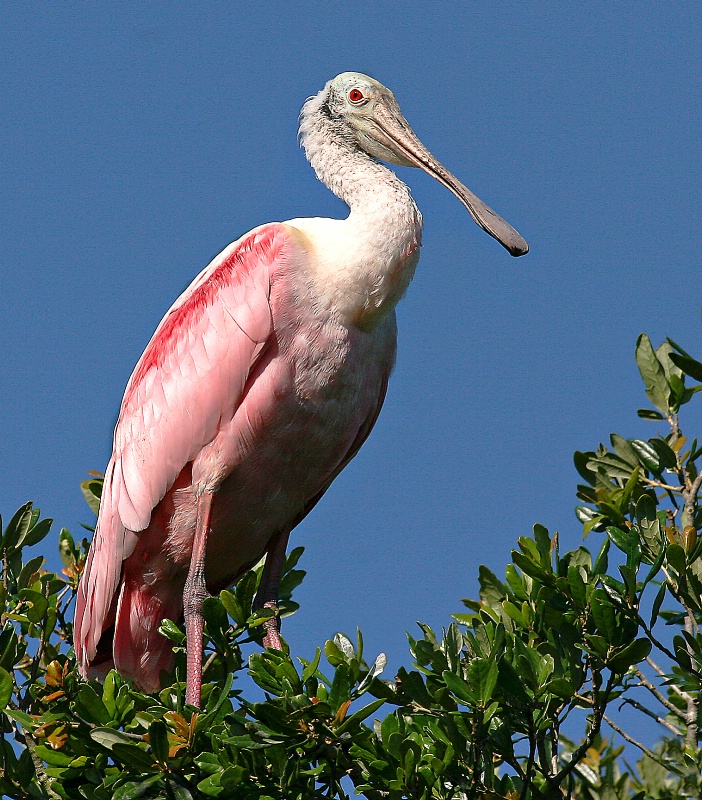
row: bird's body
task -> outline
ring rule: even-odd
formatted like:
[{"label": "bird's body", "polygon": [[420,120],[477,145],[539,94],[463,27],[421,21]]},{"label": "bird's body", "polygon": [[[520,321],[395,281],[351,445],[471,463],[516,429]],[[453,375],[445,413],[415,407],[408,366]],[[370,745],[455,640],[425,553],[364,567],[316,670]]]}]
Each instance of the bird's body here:
[{"label": "bird's body", "polygon": [[[331,81],[322,93],[306,103],[301,119],[301,141],[318,177],[351,207],[347,220],[301,219],[261,226],[226,248],[196,279],[166,314],[136,367],[125,392],[105,481],[97,530],[79,590],[74,641],[83,673],[99,658],[100,641],[115,625],[111,657],[117,669],[151,692],[158,688],[160,671],[171,664],[170,644],[157,631],[163,617],[178,618],[198,615],[204,590],[224,589],[268,550],[272,562],[272,545],[282,537],[283,553],[288,532],[305,516],[367,437],[380,411],[396,351],[395,306],[410,282],[418,260],[422,218],[406,186],[376,159],[387,155],[349,140],[329,109]],[[348,73],[335,79],[367,93],[380,85],[364,76]],[[399,163],[407,163],[405,142],[398,157]],[[277,592],[274,565],[270,592]],[[199,703],[199,685],[190,702]]]}]

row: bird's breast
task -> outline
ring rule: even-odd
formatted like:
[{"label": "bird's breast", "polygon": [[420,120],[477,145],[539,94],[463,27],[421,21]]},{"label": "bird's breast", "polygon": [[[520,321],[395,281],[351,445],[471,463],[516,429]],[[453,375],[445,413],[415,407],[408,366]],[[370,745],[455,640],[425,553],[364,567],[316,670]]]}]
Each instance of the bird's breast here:
[{"label": "bird's breast", "polygon": [[403,216],[380,226],[375,220],[371,223],[366,215],[352,213],[346,220],[317,218],[294,220],[288,223],[294,230],[308,256],[304,265],[308,275],[311,295],[319,306],[337,315],[348,324],[365,331],[372,331],[392,312],[412,280],[419,257],[421,237],[421,220]]},{"label": "bird's breast", "polygon": [[[222,464],[223,479],[214,500],[211,536],[208,542],[207,581],[211,586],[221,586],[261,556],[272,534],[295,525],[311,506],[367,434],[382,403],[387,379],[394,363],[396,336],[394,313],[386,314],[378,325],[367,331],[346,323],[336,309],[325,307],[309,282],[304,262],[307,252],[303,247],[284,272],[272,280],[270,300],[274,334],[250,377],[242,399],[211,444],[204,449],[193,464],[193,472],[216,473]],[[196,503],[189,485],[177,492],[167,546],[173,560],[189,553],[196,516]],[[183,573],[187,566],[185,560],[178,566]]]}]

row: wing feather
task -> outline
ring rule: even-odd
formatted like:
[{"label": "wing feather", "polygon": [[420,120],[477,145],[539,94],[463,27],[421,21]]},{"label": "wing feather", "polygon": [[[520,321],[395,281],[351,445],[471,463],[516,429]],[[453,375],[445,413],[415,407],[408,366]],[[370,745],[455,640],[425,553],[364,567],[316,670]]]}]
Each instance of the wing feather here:
[{"label": "wing feather", "polygon": [[231,418],[239,404],[247,380],[259,356],[274,331],[269,297],[275,273],[288,262],[294,242],[284,225],[274,224],[260,227],[223,250],[176,301],[160,323],[128,382],[114,435],[112,456],[107,468],[96,532],[79,588],[76,612],[76,651],[85,674],[108,619],[121,574],[123,560],[133,552],[138,539],[137,534],[148,526],[154,509],[169,490],[183,469]]}]

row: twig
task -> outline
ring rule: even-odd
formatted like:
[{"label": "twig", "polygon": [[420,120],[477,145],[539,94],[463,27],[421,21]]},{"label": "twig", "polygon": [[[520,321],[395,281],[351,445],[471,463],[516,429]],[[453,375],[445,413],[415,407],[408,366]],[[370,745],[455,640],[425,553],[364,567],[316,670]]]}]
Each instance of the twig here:
[{"label": "twig", "polygon": [[687,524],[693,524],[696,500],[702,483],[702,472],[697,476],[694,481],[690,481],[689,474],[684,472],[685,491],[683,491],[684,503],[684,509],[687,515]]},{"label": "twig", "polygon": [[640,749],[644,754],[660,765],[669,769],[668,765],[664,764],[656,755],[656,754],[641,743],[636,740],[627,733],[605,714],[602,715],[605,722],[628,742]]},{"label": "twig", "polygon": [[[687,702],[687,708],[685,716],[686,728],[686,734],[685,738],[686,744],[691,750],[697,748],[698,740],[698,721],[699,713],[698,708],[699,698],[691,696]],[[689,636],[692,637],[694,617],[686,606],[685,629]],[[695,655],[688,640],[686,644],[691,661]]]},{"label": "twig", "polygon": [[[655,637],[650,628],[638,612],[637,612],[631,616],[637,621],[652,643],[660,651],[670,658],[674,663],[678,663],[678,659],[674,652],[673,652],[663,644]],[[700,672],[693,667],[692,667],[687,671],[697,678],[701,677]]]},{"label": "twig", "polygon": [[684,493],[682,487],[678,486],[674,486],[658,481],[641,476],[640,481],[652,487],[660,488],[664,490],[680,494]]},{"label": "twig", "polygon": [[680,720],[685,722],[685,712],[678,708],[665,697],[658,689],[655,685],[651,683],[645,675],[637,668],[635,673],[640,680],[640,684],[649,690],[660,703]]},{"label": "twig", "polygon": [[[29,677],[28,688],[22,705],[24,711],[28,706],[32,699],[30,694],[29,687],[34,684],[37,678],[40,666],[46,648],[47,638],[47,631],[46,626],[47,620],[45,616],[42,626],[39,645],[33,661]],[[48,602],[49,596],[48,583],[44,583],[44,595]]]},{"label": "twig", "polygon": [[[573,771],[579,762],[585,755],[591,746],[600,730],[604,712],[614,685],[614,674],[610,674],[607,684],[603,694],[602,702],[600,702],[600,692],[594,687],[593,692],[594,696],[593,700],[589,701],[593,708],[593,717],[589,732],[582,743],[571,755],[571,759],[555,777],[553,782],[557,787]],[[578,698],[580,697],[577,693],[574,697]]]},{"label": "twig", "polygon": [[62,800],[61,796],[52,788],[51,782],[45,771],[43,763],[37,754],[35,748],[35,743],[32,734],[24,728],[22,734],[24,742],[32,760],[34,766],[37,779],[39,783],[51,800]]},{"label": "twig", "polygon": [[520,795],[519,800],[526,800],[527,793],[531,787],[532,775],[535,757],[535,741],[532,732],[532,727],[530,723],[529,728],[529,753],[526,768],[526,774],[522,774],[522,789]]},{"label": "twig", "polygon": [[[698,494],[702,485],[702,472],[692,481],[688,470],[683,469],[681,464],[681,473],[685,488],[683,492],[684,506],[682,521],[683,525],[694,525]],[[691,749],[695,749],[698,743],[699,725],[699,699],[691,696],[687,699],[685,743]],[[677,597],[686,611],[685,624],[686,631],[691,637],[695,631],[699,634],[699,628],[694,614],[681,597]],[[688,642],[687,647],[691,659],[694,658],[694,652]],[[699,673],[695,670],[695,675],[699,681]]]},{"label": "twig", "polygon": [[681,731],[662,717],[661,717],[636,700],[629,698],[625,698],[622,703],[622,705],[628,704],[650,717],[667,729],[676,736],[680,736]]},{"label": "twig", "polygon": [[205,663],[202,670],[203,674],[204,674],[214,661],[217,657],[218,653],[216,651],[212,653],[211,654]]},{"label": "twig", "polygon": [[[659,676],[667,680],[671,677],[649,657],[646,657],[646,661],[659,675]],[[687,702],[691,696],[686,692],[673,683],[668,683],[669,687],[680,697]]]}]

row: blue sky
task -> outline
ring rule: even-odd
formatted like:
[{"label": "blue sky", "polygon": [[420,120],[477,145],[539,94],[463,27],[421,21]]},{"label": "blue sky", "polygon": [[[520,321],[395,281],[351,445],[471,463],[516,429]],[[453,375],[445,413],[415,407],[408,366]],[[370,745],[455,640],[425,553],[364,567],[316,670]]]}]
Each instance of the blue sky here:
[{"label": "blue sky", "polygon": [[560,532],[567,547],[579,544],[572,451],[594,447],[614,430],[626,436],[652,436],[654,425],[637,419],[634,410],[646,403],[632,355],[636,336],[646,330],[656,343],[667,335],[702,357],[700,242],[700,6],[687,3],[442,2],[299,3],[95,4],[12,3],[0,11],[0,187],[2,220],[0,431],[0,509],[6,518],[27,498],[76,534],[90,518],[77,486],[89,470],[104,470],[123,387],[151,332],[175,297],[217,252],[256,224],[302,216],[344,216],[344,206],[316,180],[295,140],[301,103],[341,70],[365,71],[390,86],[419,137],[460,179],[522,232],[533,249],[517,261],[475,226],[456,198],[419,171],[400,168],[425,217],[424,245],[417,275],[399,309],[400,356],[384,410],[369,442],[293,537],[307,548],[301,611],[283,630],[297,653],[307,656],[337,630],[363,629],[369,654],[385,649],[394,668],[406,660],[405,632],[419,619],[441,627],[465,596],[475,596],[480,562],[502,574],[511,546],[538,521]]}]

